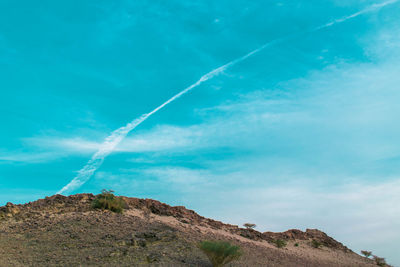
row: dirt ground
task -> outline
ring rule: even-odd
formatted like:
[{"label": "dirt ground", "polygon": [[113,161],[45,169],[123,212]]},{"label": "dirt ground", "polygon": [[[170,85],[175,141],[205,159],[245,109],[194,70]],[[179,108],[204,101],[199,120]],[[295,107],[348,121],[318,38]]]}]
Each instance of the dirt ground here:
[{"label": "dirt ground", "polygon": [[243,230],[204,218],[182,207],[176,208],[160,203],[153,207],[157,202],[150,200],[135,200],[123,214],[118,214],[107,211],[92,210],[90,204],[92,197],[89,195],[81,197],[57,198],[44,200],[24,205],[9,205],[0,209],[0,266],[211,266],[205,255],[198,249],[197,244],[204,240],[225,240],[240,246],[243,251],[241,259],[226,266],[368,266],[376,266],[373,262],[360,256],[345,248],[335,248],[324,246],[317,248],[312,247],[309,239],[287,239],[287,245],[283,248],[277,248],[271,242],[255,237],[264,235],[255,231],[250,237],[239,233]]}]

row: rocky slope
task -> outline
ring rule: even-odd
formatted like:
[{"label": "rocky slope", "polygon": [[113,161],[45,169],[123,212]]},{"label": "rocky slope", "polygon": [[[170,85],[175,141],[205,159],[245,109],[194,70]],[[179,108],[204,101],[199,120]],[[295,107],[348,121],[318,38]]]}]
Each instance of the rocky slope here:
[{"label": "rocky slope", "polygon": [[[8,204],[0,208],[0,266],[175,266],[211,266],[207,259],[197,247],[198,242],[204,240],[225,240],[239,245],[244,253],[240,260],[228,266],[376,266],[372,261],[356,254],[343,245],[319,230],[309,229],[304,232],[299,230],[290,230],[280,233],[267,232],[263,233],[205,218],[183,207],[173,207],[151,199],[123,198],[128,206],[122,215],[107,211],[93,210],[91,204],[95,196],[91,194],[79,194],[68,197],[57,195],[22,205]],[[277,248],[272,242],[277,239],[287,240],[287,247]],[[314,248],[311,244],[314,239],[323,245],[319,248]]]}]

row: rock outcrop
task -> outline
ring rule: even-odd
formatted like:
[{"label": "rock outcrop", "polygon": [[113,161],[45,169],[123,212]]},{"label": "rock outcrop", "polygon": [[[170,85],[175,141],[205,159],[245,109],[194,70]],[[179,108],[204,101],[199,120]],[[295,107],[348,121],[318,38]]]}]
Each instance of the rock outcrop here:
[{"label": "rock outcrop", "polygon": [[[81,266],[136,266],[140,265],[169,266],[209,266],[207,259],[197,247],[198,241],[210,239],[226,240],[237,244],[243,248],[244,256],[231,266],[373,266],[372,261],[361,257],[318,229],[308,229],[304,231],[293,229],[281,233],[267,232],[262,233],[252,229],[247,229],[203,217],[193,211],[181,206],[173,207],[155,200],[123,197],[127,207],[123,214],[92,209],[92,202],[96,197],[92,194],[79,194],[70,196],[56,195],[25,204],[19,205],[8,203],[0,209],[0,266]],[[288,245],[284,248],[275,248],[274,241],[279,239],[285,240]],[[322,245],[321,249],[312,248],[311,243],[313,239]]]}]

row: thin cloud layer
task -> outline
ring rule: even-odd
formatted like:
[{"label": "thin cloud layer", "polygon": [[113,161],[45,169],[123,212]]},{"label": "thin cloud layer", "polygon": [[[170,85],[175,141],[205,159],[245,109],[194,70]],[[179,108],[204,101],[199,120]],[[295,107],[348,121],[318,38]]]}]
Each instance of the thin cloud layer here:
[{"label": "thin cloud layer", "polygon": [[[186,126],[162,125],[127,138],[115,148],[115,152],[152,153],[178,153],[222,147],[280,154],[298,161],[298,156],[308,161],[310,153],[318,154],[320,159],[339,164],[345,157],[354,163],[380,161],[398,156],[399,147],[392,143],[400,132],[400,127],[392,123],[400,111],[396,100],[399,94],[395,87],[400,81],[397,74],[399,69],[390,63],[384,63],[377,66],[366,64],[354,66],[350,64],[328,68],[322,72],[311,74],[309,78],[292,81],[280,86],[287,93],[282,97],[271,98],[270,93],[256,92],[242,97],[234,102],[199,111],[205,122],[197,125]],[[73,154],[86,155],[98,148],[99,144],[81,138],[61,139],[45,137],[26,140],[33,145],[45,147],[51,149],[68,151]]]},{"label": "thin cloud layer", "polygon": [[113,131],[111,135],[107,137],[98,150],[89,161],[68,184],[58,191],[59,194],[72,191],[78,188],[88,181],[94,173],[102,164],[104,160],[126,136],[130,132],[133,130],[148,118],[172,102],[199,86],[204,82],[209,80],[219,75],[229,68],[264,50],[272,45],[281,43],[303,34],[306,33],[312,33],[347,21],[367,13],[377,11],[382,8],[395,3],[399,0],[391,0],[382,3],[369,6],[355,13],[332,21],[307,31],[297,33],[273,40],[252,51],[217,68],[216,68],[202,76],[198,81],[186,88],[150,112],[143,115],[124,126]]}]

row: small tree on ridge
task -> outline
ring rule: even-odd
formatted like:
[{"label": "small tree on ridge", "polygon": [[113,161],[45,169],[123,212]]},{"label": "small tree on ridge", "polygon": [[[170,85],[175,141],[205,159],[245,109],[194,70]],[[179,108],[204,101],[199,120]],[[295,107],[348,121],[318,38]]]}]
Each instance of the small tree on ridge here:
[{"label": "small tree on ridge", "polygon": [[254,229],[256,226],[256,224],[250,223],[244,223],[243,226],[248,229]]},{"label": "small tree on ridge", "polygon": [[92,207],[95,209],[109,210],[113,212],[120,213],[122,213],[125,207],[126,207],[126,203],[124,201],[121,197],[117,197],[113,194],[114,192],[115,191],[103,189],[101,194],[97,195],[95,199],[94,199],[92,203]]},{"label": "small tree on ridge", "polygon": [[369,251],[362,250],[361,253],[363,255],[367,258],[368,258],[373,254],[371,253],[373,252]]}]

